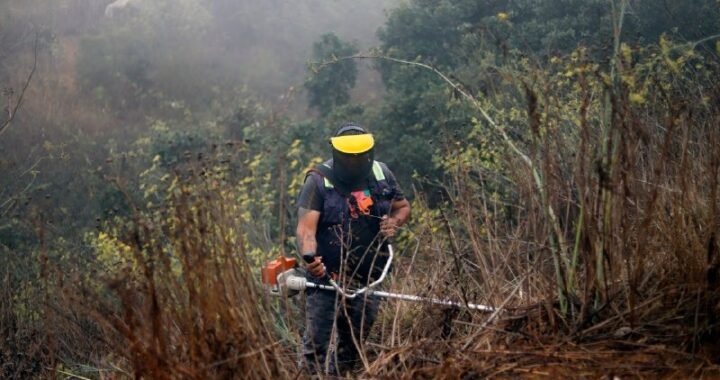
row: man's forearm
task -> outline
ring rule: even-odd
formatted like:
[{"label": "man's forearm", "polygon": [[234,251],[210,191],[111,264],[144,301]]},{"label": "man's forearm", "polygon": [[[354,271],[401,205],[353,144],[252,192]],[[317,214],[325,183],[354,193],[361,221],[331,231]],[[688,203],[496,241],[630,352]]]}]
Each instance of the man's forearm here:
[{"label": "man's forearm", "polygon": [[307,231],[297,231],[296,238],[298,242],[298,247],[300,254],[312,252],[313,253],[317,252],[317,242],[314,234]]},{"label": "man's forearm", "polygon": [[310,210],[301,207],[299,210],[299,220],[296,232],[296,238],[299,252],[301,255],[307,253],[317,253],[317,244],[316,237],[317,225],[319,217],[319,212]]},{"label": "man's forearm", "polygon": [[411,210],[409,202],[406,200],[405,200],[394,203],[392,209],[389,216],[395,220],[397,226],[401,226],[405,224],[409,219],[411,214]]},{"label": "man's forearm", "polygon": [[410,215],[410,208],[408,207],[405,207],[392,211],[390,216],[394,219],[395,219],[397,225],[400,226],[404,225],[409,219]]}]

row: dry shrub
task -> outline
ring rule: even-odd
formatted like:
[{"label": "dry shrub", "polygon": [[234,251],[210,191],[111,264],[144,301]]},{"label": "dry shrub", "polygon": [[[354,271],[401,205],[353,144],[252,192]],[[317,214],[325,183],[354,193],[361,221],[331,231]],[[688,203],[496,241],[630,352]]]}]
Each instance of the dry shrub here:
[{"label": "dry shrub", "polygon": [[102,360],[137,378],[169,379],[254,378],[288,378],[294,369],[294,360],[273,331],[272,312],[267,300],[257,286],[257,268],[251,268],[245,255],[245,245],[242,235],[242,221],[233,204],[232,191],[214,179],[200,175],[179,180],[177,188],[172,191],[167,209],[148,214],[137,214],[120,235],[120,246],[133,258],[106,275],[98,290],[98,283],[91,280],[83,281],[81,286],[68,292],[78,306],[89,312],[104,331],[109,356]]},{"label": "dry shrub", "polygon": [[[718,255],[720,164],[720,93],[717,61],[709,62],[702,73],[674,72],[656,61],[639,80],[649,84],[644,102],[632,101],[628,87],[605,83],[602,70],[582,60],[571,84],[556,83],[554,73],[533,73],[536,83],[518,85],[531,135],[526,145],[542,181],[540,190],[527,165],[511,154],[502,157],[504,165],[490,169],[473,160],[451,167],[443,208],[426,208],[421,193],[415,202],[413,230],[397,243],[402,248],[390,289],[398,292],[492,305],[500,310],[494,314],[423,304],[387,302],[365,349],[364,371],[359,376],[390,378],[453,378],[546,376],[570,378],[608,376],[657,377],[717,376],[720,259]],[[273,328],[273,312],[256,285],[258,271],[247,264],[243,220],[228,185],[203,175],[181,179],[169,198],[170,208],[137,214],[118,237],[132,260],[95,278],[79,278],[80,286],[66,291],[74,307],[90,314],[105,333],[97,362],[119,367],[116,373],[148,378],[264,378],[297,376],[292,353]],[[510,104],[518,99],[500,99]]]},{"label": "dry shrub", "polygon": [[[26,289],[20,289],[11,280],[11,276],[9,272],[4,273],[0,290],[0,378],[17,379],[37,376],[44,371],[44,365],[49,364],[52,360],[46,346],[47,337],[40,322],[36,320],[32,320],[28,314],[21,312],[37,300],[32,297],[27,297]],[[12,293],[17,290],[17,294]]]},{"label": "dry shrub", "polygon": [[[608,74],[598,65],[580,59],[569,65],[573,79],[564,83],[565,72],[515,73],[515,78],[534,78],[535,83],[519,83],[517,95],[525,101],[527,123],[531,126],[526,147],[542,181],[540,190],[529,167],[510,151],[502,160],[506,163],[500,171],[488,169],[478,161],[451,166],[443,213],[432,213],[416,201],[422,220],[413,225],[415,240],[399,267],[394,288],[404,292],[441,296],[502,307],[498,314],[445,310],[429,305],[387,304],[377,337],[378,358],[366,369],[371,376],[413,378],[465,378],[499,376],[595,377],[599,375],[694,377],[720,374],[719,364],[720,260],[718,256],[720,156],[720,94],[718,57],[661,51],[649,58],[620,66],[617,82],[608,82]],[[643,99],[633,94],[629,77],[646,86]],[[678,54],[686,54],[686,60],[678,69]]]}]

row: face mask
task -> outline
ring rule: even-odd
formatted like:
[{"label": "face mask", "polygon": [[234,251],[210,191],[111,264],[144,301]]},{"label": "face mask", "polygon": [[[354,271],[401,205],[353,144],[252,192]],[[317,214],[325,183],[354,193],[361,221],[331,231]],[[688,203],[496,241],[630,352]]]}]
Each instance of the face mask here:
[{"label": "face mask", "polygon": [[367,178],[372,170],[372,166],[374,158],[374,149],[358,154],[354,154],[342,153],[333,148],[333,171],[337,179],[348,185],[356,185]]},{"label": "face mask", "polygon": [[338,180],[343,182],[347,185],[353,186],[366,179],[371,172],[374,158],[374,139],[372,135],[368,133],[362,134],[338,136],[331,138],[331,144],[333,148],[334,175]]}]

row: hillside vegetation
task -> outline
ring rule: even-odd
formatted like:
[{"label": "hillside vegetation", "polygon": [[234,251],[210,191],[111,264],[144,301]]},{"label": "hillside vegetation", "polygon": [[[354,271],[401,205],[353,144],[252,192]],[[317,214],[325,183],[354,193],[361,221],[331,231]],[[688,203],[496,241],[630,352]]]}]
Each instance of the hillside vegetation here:
[{"label": "hillside vegetation", "polygon": [[605,377],[720,377],[720,148],[720,5],[717,1],[579,0],[544,2],[521,0],[302,1],[161,0],[132,2],[108,12],[110,1],[32,0],[0,3],[0,80],[7,109],[0,118],[0,378],[303,378],[296,359],[304,319],[301,298],[270,297],[259,283],[260,266],[269,259],[295,253],[295,200],[307,170],[330,154],[326,137],[341,123],[352,119],[367,127],[377,137],[377,158],[391,166],[412,203],[413,216],[394,243],[399,257],[386,287],[392,291],[491,305],[499,311],[487,313],[420,303],[385,302],[368,342],[363,345],[362,378]]}]

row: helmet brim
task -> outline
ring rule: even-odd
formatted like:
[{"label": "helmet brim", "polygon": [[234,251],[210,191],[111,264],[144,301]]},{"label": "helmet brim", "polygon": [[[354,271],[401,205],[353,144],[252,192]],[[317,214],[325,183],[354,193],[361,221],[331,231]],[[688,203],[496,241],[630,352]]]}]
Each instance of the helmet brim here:
[{"label": "helmet brim", "polygon": [[334,149],[340,152],[348,154],[359,154],[367,152],[374,147],[374,139],[372,134],[347,135],[330,138],[330,141]]}]

